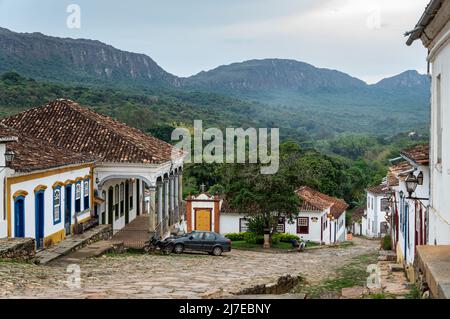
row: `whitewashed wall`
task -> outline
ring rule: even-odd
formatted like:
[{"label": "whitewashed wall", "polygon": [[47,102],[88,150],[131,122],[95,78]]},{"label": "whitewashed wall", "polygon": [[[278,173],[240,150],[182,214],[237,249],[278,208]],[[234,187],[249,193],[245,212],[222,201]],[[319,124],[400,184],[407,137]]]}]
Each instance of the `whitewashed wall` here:
[{"label": "whitewashed wall", "polygon": [[241,218],[245,218],[245,215],[241,214],[227,213],[224,213],[220,214],[220,234],[239,233],[240,231],[240,220]]},{"label": "whitewashed wall", "polygon": [[[53,184],[57,182],[63,182],[67,180],[74,180],[79,177],[83,178],[85,176],[90,174],[90,169],[88,166],[87,168],[77,169],[59,174],[49,176],[35,179],[11,185],[11,197],[9,198],[11,211],[11,235],[14,236],[14,226],[15,222],[14,217],[14,200],[12,196],[16,191],[23,190],[29,193],[25,198],[25,237],[35,238],[35,198],[34,189],[39,185],[45,185],[47,188],[44,193],[44,237],[47,237],[55,233],[64,229],[64,209],[66,200],[65,195],[64,188],[61,189],[61,221],[54,226],[53,209]],[[75,188],[73,185],[72,194],[72,211],[71,216],[72,220],[71,224],[74,225],[75,201]],[[79,220],[89,217],[89,211],[79,217]],[[83,188],[82,186],[81,210],[84,210],[83,195]]]},{"label": "whitewashed wall", "polygon": [[[431,131],[430,155],[431,175],[431,201],[429,239],[429,244],[447,245],[450,244],[450,198],[449,194],[450,186],[450,91],[450,41],[450,23],[449,21],[440,33],[436,41],[443,45],[438,53],[431,59],[432,67]],[[436,165],[437,153],[436,154],[437,142],[435,131],[437,118],[437,76],[441,75],[441,97],[443,129],[442,138],[442,166]],[[444,43],[445,39],[448,42]]]},{"label": "whitewashed wall", "polygon": [[[381,204],[382,199],[386,196],[369,192],[367,194],[367,209],[366,207],[367,217],[366,221],[364,224],[364,228],[363,233],[368,237],[375,238],[381,236],[381,223],[386,222],[385,215],[385,211]],[[373,206],[371,205],[373,201]]]},{"label": "whitewashed wall", "polygon": [[[4,183],[6,170],[5,169],[1,169],[0,176],[0,213],[0,238],[6,238],[7,236],[7,219],[4,202]],[[5,154],[6,148],[6,147],[5,143],[0,143],[0,163],[0,167],[4,167],[5,165],[5,157],[1,155]]]}]

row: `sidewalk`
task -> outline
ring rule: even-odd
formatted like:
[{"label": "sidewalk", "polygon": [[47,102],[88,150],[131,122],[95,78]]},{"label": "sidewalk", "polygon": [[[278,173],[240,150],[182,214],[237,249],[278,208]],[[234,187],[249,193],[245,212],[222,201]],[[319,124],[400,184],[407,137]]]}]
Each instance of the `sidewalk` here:
[{"label": "sidewalk", "polygon": [[110,238],[112,232],[111,225],[100,225],[88,230],[82,234],[78,235],[73,235],[54,245],[48,248],[43,250],[36,253],[35,262],[38,264],[46,264],[90,244],[101,240]]}]

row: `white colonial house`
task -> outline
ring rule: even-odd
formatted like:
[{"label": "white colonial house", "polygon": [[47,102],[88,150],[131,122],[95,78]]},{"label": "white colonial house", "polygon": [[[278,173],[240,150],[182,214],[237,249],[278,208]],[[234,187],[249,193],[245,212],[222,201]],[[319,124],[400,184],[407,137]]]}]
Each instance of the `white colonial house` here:
[{"label": "white colonial house", "polygon": [[[48,243],[57,242],[73,231],[74,218],[78,221],[86,221],[92,218],[103,224],[110,224],[116,232],[142,214],[149,214],[149,232],[157,232],[159,236],[168,235],[171,227],[179,222],[181,212],[183,155],[169,144],[99,113],[83,107],[72,101],[60,99],[1,120],[7,133],[0,135],[0,144],[4,148],[11,149],[15,154],[14,158],[2,172],[6,187],[3,219],[0,229],[2,237],[26,237],[31,236]],[[14,205],[25,211],[24,232],[14,230],[16,220],[12,212]],[[43,214],[45,220],[43,228],[37,216]],[[20,199],[25,198],[23,209]],[[43,213],[37,212],[44,206]],[[41,193],[45,198],[40,199]]]},{"label": "white colonial house", "polygon": [[389,203],[386,197],[387,185],[385,184],[382,184],[366,189],[367,198],[366,209],[365,213],[362,218],[362,223],[363,235],[372,238],[379,238],[389,233],[388,228],[388,221],[386,218],[386,209],[389,208]]},{"label": "white colonial house", "polygon": [[407,44],[410,45],[419,38],[428,50],[427,62],[431,65],[431,105],[430,176],[431,180],[430,187],[430,214],[428,243],[432,245],[450,245],[450,197],[448,193],[450,186],[450,72],[450,0],[432,0],[427,7],[408,40]]},{"label": "white colonial house", "polygon": [[[348,206],[344,201],[318,192],[308,187],[302,187],[295,192],[301,198],[302,203],[297,216],[291,220],[282,217],[279,222],[277,229],[278,233],[287,233],[296,235],[302,238],[306,241],[311,241],[326,244],[336,243],[341,241],[345,241],[346,237],[345,217]],[[188,231],[199,230],[214,231],[218,233],[224,234],[246,232],[248,223],[249,217],[232,209],[221,199],[217,196],[211,196],[205,193],[202,193],[196,196],[189,196],[186,200],[186,219]]]},{"label": "white colonial house", "polygon": [[0,224],[1,238],[22,237],[35,238],[37,248],[44,248],[60,241],[73,232],[75,224],[82,223],[90,219],[90,210],[93,205],[93,191],[92,191],[94,160],[93,156],[86,156],[65,149],[57,148],[51,144],[0,124],[0,136],[6,137],[6,143],[1,143],[0,152],[10,154],[8,161],[3,163],[3,210]]}]

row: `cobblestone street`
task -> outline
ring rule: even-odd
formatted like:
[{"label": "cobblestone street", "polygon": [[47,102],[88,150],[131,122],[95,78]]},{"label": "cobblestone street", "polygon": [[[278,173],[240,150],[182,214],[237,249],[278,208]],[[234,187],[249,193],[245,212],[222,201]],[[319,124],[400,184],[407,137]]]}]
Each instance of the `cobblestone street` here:
[{"label": "cobblestone street", "polygon": [[169,255],[120,255],[88,259],[80,263],[81,275],[80,289],[67,287],[68,274],[65,265],[57,265],[39,266],[27,264],[0,262],[0,297],[5,298],[194,298],[217,297],[233,293],[258,284],[273,282],[280,276],[287,274],[302,275],[310,282],[318,281],[333,275],[335,269],[349,261],[352,257],[377,251],[380,242],[354,238],[354,245],[345,247],[316,249],[300,253],[281,253],[277,254],[235,250],[221,257],[197,254]]}]

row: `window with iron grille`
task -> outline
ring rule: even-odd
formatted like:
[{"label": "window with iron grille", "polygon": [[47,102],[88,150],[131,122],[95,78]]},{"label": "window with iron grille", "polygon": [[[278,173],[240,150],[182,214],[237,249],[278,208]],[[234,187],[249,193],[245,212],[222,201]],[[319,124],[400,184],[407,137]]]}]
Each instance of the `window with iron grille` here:
[{"label": "window with iron grille", "polygon": [[286,218],[283,217],[279,218],[276,230],[279,233],[284,233],[285,231],[285,219]]}]

